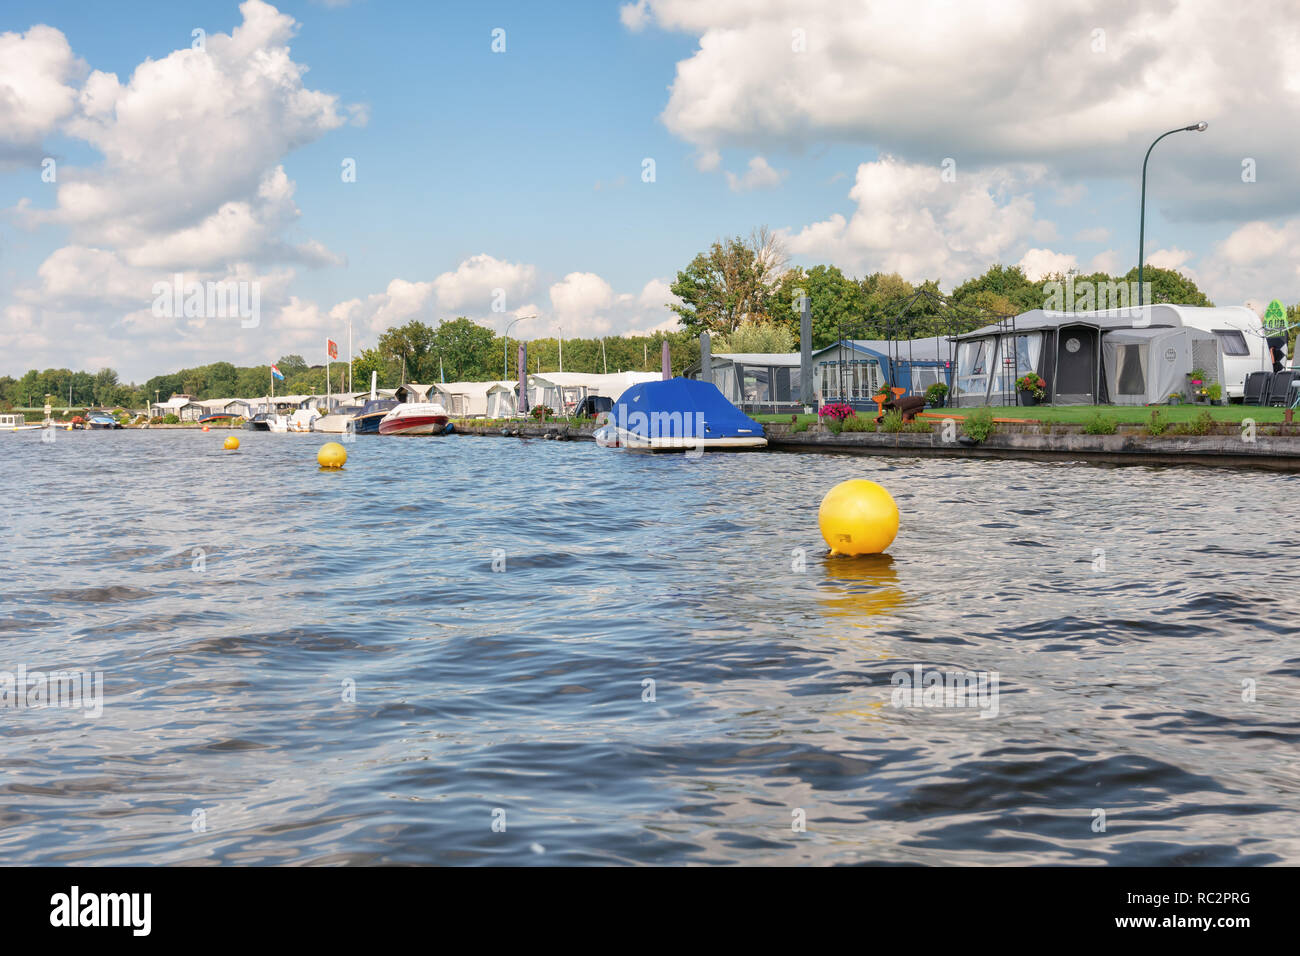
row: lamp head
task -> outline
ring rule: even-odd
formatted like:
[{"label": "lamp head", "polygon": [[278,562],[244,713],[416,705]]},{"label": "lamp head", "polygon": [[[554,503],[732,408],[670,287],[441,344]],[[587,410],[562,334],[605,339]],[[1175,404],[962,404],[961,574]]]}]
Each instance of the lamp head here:
[{"label": "lamp head", "polygon": [[1208,123],[1202,120],[1201,122],[1185,127],[1185,131],[1205,131],[1208,127]]}]

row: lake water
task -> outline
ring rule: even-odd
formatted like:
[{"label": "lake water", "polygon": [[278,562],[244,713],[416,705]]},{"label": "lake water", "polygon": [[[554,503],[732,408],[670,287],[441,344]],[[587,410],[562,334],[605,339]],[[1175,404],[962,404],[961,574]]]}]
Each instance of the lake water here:
[{"label": "lake water", "polygon": [[[1300,745],[1296,477],[1259,472],[1093,467],[1075,464],[775,454],[644,456],[577,443],[465,437],[356,439],[343,472],[321,473],[313,460],[324,436],[241,433],[238,452],[220,450],[226,432],[133,431],[2,435],[5,557],[0,583],[0,672],[102,671],[102,714],[5,698],[0,850],[8,863],[509,864],[643,863],[1300,864]],[[846,477],[869,477],[891,490],[904,514],[889,558],[828,559],[815,519],[821,494]],[[997,711],[894,703],[892,680],[919,664],[924,672],[998,674]]]}]

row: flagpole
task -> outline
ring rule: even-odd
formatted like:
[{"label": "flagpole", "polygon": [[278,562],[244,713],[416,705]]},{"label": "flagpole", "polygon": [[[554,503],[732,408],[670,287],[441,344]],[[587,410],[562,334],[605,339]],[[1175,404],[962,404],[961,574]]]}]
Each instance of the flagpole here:
[{"label": "flagpole", "polygon": [[353,389],[352,372],[352,363],[353,359],[352,352],[352,329],[350,319],[348,325],[348,352],[349,360],[348,383],[348,389],[350,393]]}]

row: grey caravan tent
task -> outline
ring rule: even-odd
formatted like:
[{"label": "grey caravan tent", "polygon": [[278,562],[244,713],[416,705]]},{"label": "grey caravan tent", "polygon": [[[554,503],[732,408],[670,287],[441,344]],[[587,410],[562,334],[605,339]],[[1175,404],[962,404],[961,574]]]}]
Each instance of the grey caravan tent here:
[{"label": "grey caravan tent", "polygon": [[1102,340],[1113,329],[1132,327],[1132,318],[1102,313],[1061,313],[1033,310],[1006,322],[958,336],[957,361],[953,406],[1016,405],[1019,401],[1015,380],[1033,370],[1047,382],[1048,402],[1060,405],[1100,403],[1103,399]]},{"label": "grey caravan tent", "polygon": [[1219,340],[1214,332],[1190,327],[1118,329],[1106,333],[1102,344],[1105,396],[1108,403],[1122,405],[1163,404],[1173,395],[1187,396],[1189,375],[1196,368],[1205,373],[1205,384],[1224,384],[1225,378]]}]

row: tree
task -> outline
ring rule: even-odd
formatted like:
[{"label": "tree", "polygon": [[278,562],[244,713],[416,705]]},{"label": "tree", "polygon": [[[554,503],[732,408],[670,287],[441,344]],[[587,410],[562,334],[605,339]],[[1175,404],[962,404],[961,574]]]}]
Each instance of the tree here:
[{"label": "tree", "polygon": [[1031,282],[1019,266],[1005,266],[995,263],[983,275],[972,278],[953,289],[951,299],[955,304],[974,307],[982,307],[997,315],[1014,315],[1044,306],[1043,282]]},{"label": "tree", "polygon": [[787,325],[774,322],[751,322],[740,326],[730,334],[724,333],[717,338],[716,343],[711,342],[711,348],[720,353],[786,353],[798,350],[799,341]]},{"label": "tree", "polygon": [[442,321],[433,336],[431,360],[435,363],[427,381],[436,381],[438,358],[443,362],[443,373],[448,381],[492,380],[499,374],[499,357],[501,353],[501,340],[489,329],[465,317]]},{"label": "tree", "polygon": [[301,355],[295,354],[290,354],[280,358],[276,364],[279,369],[286,379],[286,381],[292,376],[304,372],[308,369],[308,365]]},{"label": "tree", "polygon": [[[1200,290],[1193,281],[1175,270],[1167,269],[1145,265],[1143,271],[1143,280],[1151,285],[1151,293],[1147,304],[1168,303],[1195,306],[1213,306],[1213,302]],[[1122,279],[1132,284],[1137,281],[1138,272],[1135,266]]]},{"label": "tree", "polygon": [[738,236],[722,241],[715,241],[707,252],[698,254],[685,270],[679,271],[670,289],[681,301],[668,307],[678,315],[684,330],[696,334],[704,331],[730,333],[746,321],[770,321],[774,293],[785,271],[786,255],[783,245],[765,226],[754,231],[747,241]]},{"label": "tree", "polygon": [[431,369],[429,360],[436,336],[435,331],[423,322],[412,320],[402,326],[388,329],[379,337],[378,352],[393,358],[405,371],[406,381],[422,383],[436,380],[436,359]]}]

